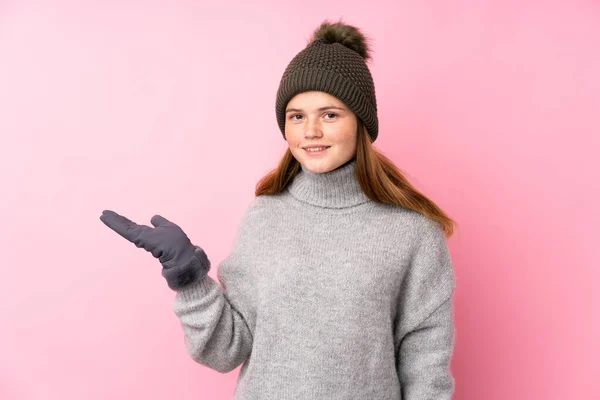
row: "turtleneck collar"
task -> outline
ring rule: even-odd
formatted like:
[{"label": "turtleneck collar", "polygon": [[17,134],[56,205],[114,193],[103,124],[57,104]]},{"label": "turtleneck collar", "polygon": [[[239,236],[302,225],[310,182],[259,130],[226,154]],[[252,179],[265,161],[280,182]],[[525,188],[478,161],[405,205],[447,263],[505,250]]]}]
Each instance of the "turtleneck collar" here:
[{"label": "turtleneck collar", "polygon": [[287,189],[293,197],[301,201],[315,206],[327,208],[343,208],[350,207],[367,202],[370,200],[363,191],[355,175],[356,160],[353,159],[331,171],[323,173],[314,173],[308,170],[301,163],[301,171],[295,176],[293,181],[288,185]]}]

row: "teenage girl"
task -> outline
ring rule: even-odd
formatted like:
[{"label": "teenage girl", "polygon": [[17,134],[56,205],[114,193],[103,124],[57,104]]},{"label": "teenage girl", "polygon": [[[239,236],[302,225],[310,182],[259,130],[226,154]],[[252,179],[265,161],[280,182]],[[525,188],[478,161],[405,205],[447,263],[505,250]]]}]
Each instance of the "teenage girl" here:
[{"label": "teenage girl", "polygon": [[451,400],[455,383],[449,367],[454,345],[453,295],[455,280],[445,236],[451,236],[454,222],[429,199],[415,189],[392,162],[372,147],[379,133],[374,83],[366,62],[370,60],[370,49],[365,35],[353,25],[324,22],[316,29],[307,46],[292,59],[282,76],[276,98],[276,119],[288,147],[278,166],[259,181],[255,196],[242,218],[230,253],[217,269],[218,282],[207,275],[211,263],[201,247],[194,245],[178,225],[157,214],[151,220],[153,227],[137,224],[107,209],[100,218],[111,229],[159,259],[168,286],[176,292],[174,311],[181,323],[187,351],[196,362],[223,373],[242,365],[233,398],[241,400],[330,399],[393,400]]}]

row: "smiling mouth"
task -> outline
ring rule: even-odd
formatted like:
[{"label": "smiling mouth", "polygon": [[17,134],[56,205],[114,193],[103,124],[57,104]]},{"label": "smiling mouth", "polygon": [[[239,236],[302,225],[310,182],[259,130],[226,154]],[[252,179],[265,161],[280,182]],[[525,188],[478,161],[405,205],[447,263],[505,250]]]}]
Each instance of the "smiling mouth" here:
[{"label": "smiling mouth", "polygon": [[323,146],[321,147],[316,147],[308,148],[304,148],[305,151],[310,152],[318,152],[323,151],[331,147],[329,146]]}]

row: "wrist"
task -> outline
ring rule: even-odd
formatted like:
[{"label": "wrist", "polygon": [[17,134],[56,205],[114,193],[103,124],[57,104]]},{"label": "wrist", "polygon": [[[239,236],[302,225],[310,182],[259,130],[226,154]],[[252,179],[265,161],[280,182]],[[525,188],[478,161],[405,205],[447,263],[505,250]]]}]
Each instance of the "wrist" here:
[{"label": "wrist", "polygon": [[181,262],[168,268],[163,267],[162,272],[163,277],[167,280],[168,286],[173,290],[178,291],[194,283],[202,280],[207,274],[210,269],[210,262],[204,251],[198,246],[194,246],[194,250],[191,257],[185,262]]}]

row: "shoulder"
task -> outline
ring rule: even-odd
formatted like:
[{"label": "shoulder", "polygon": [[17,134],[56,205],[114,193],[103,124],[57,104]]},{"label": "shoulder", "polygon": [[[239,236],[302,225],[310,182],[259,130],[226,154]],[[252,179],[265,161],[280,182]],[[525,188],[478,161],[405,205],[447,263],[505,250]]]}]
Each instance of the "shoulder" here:
[{"label": "shoulder", "polygon": [[277,211],[280,207],[281,200],[279,195],[275,194],[276,195],[260,195],[253,198],[246,207],[242,217],[240,225],[241,229],[250,226],[256,228],[257,224],[265,223],[269,220],[277,216]]},{"label": "shoulder", "polygon": [[375,218],[385,223],[392,231],[402,235],[406,239],[416,245],[425,240],[438,239],[444,236],[442,226],[436,221],[415,210],[396,205],[378,203],[374,203],[372,210]]},{"label": "shoulder", "polygon": [[262,195],[256,196],[251,200],[246,209],[245,213],[245,217],[250,217],[250,216],[266,212],[270,212],[281,203],[281,198],[280,194],[264,194]]},{"label": "shoulder", "polygon": [[411,259],[411,268],[414,274],[421,277],[425,281],[429,281],[437,287],[447,287],[451,290],[455,284],[453,265],[449,249],[443,229],[440,223],[419,213],[420,217],[415,217],[416,223],[415,236],[412,244]]}]

